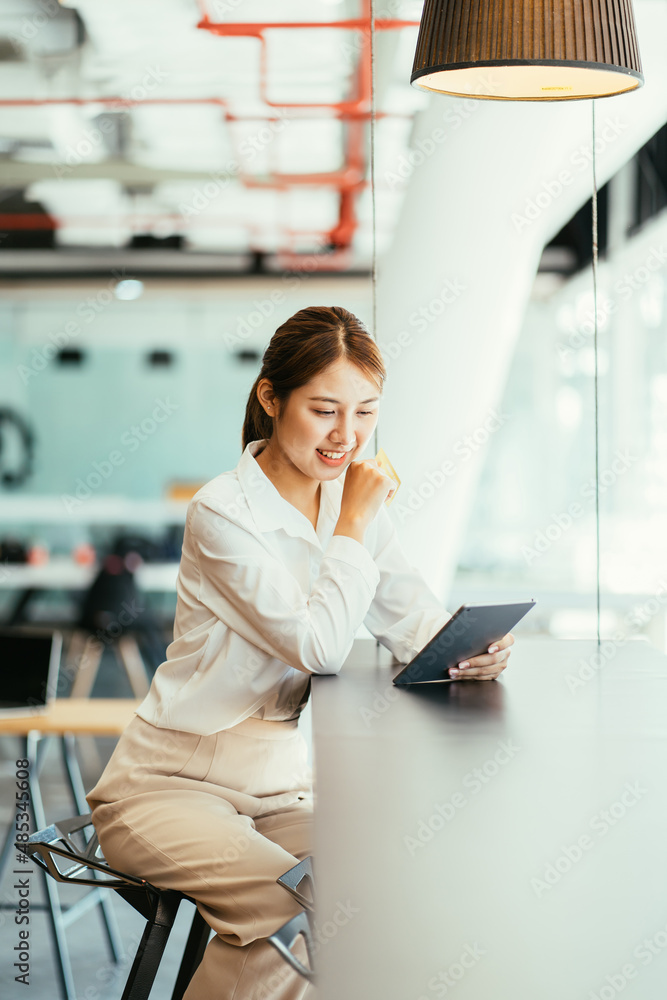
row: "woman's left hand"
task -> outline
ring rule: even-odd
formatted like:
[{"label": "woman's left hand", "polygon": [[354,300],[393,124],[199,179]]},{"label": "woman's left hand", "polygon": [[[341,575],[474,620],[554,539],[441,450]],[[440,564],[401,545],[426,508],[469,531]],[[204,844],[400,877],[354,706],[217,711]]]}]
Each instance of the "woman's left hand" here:
[{"label": "woman's left hand", "polygon": [[458,679],[483,680],[492,680],[497,678],[506,667],[514,640],[513,634],[509,633],[490,646],[488,654],[478,655],[458,664],[457,668],[451,668],[449,672],[450,677]]}]

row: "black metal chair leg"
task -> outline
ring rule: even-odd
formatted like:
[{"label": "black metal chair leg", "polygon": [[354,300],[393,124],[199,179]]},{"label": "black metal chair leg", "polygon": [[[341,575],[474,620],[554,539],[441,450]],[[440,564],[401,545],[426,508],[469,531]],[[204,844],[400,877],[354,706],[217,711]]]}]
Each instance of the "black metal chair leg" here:
[{"label": "black metal chair leg", "polygon": [[207,946],[211,931],[211,927],[204,919],[195,904],[195,910],[190,931],[172,995],[171,1000],[181,1000],[196,970],[200,964]]},{"label": "black metal chair leg", "polygon": [[121,1000],[148,1000],[176,915],[180,902],[183,897],[180,893],[165,893],[159,897],[155,917],[147,923],[126,983]]},{"label": "black metal chair leg", "polygon": [[[14,844],[17,850],[28,857],[44,874],[62,994],[65,1000],[76,1000],[64,931],[69,919],[76,919],[91,907],[104,886],[116,892],[144,917],[146,924],[120,1000],[148,1000],[156,978],[181,901],[185,899],[196,905],[186,945],[172,994],[172,1000],[182,1000],[205,952],[212,931],[193,899],[179,891],[156,888],[141,877],[116,870],[103,858],[90,813],[63,820],[32,833],[26,841]],[[313,962],[314,947],[310,912],[302,911],[267,938],[293,970],[309,981],[314,981]],[[306,858],[278,880],[295,898],[302,898],[307,906],[312,907],[312,859]],[[83,899],[63,913],[53,881],[71,885],[86,886],[94,890],[89,903],[82,907]],[[44,824],[44,813],[38,778],[39,768],[38,762],[30,776],[33,815],[38,827]],[[32,760],[43,760],[43,752],[37,755],[38,731],[28,734],[24,756]],[[304,937],[308,965],[303,964],[291,950],[299,934]],[[68,769],[74,794],[77,788],[78,762],[74,758]]]}]

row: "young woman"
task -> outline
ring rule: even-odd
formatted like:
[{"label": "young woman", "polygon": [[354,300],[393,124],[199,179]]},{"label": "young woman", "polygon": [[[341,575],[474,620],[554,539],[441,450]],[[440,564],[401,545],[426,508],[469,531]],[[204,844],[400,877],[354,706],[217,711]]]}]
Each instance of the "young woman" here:
[{"label": "young woman", "polygon": [[[311,852],[312,789],[304,741],[297,720],[308,697],[310,674],[339,672],[362,623],[403,662],[411,658],[450,616],[403,553],[384,503],[395,487],[372,459],[360,459],[376,425],[385,371],[378,347],[359,320],[342,307],[311,307],[298,312],[276,331],[265,353],[261,370],[250,392],[243,430],[243,452],[237,467],[205,484],[189,504],[178,581],[174,639],[135,718],[122,736],[101,779],[87,797],[105,856],[112,866],[142,876],[157,886],[178,889],[192,896],[215,932],[185,1000],[298,1000],[307,987],[265,939],[300,910],[298,904],[275,880]],[[461,677],[492,681],[505,668],[513,638],[509,634],[486,654],[459,665]]]}]

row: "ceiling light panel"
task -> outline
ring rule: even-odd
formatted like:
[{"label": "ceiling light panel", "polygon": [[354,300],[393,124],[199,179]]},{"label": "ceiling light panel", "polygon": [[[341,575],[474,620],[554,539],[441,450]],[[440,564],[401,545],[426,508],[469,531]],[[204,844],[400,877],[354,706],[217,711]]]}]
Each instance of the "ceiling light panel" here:
[{"label": "ceiling light panel", "polygon": [[327,188],[292,188],[284,193],[282,202],[283,216],[290,230],[294,232],[310,233],[315,235],[319,232],[330,230],[335,226],[338,214],[338,199],[335,193]]},{"label": "ceiling light panel", "polygon": [[58,181],[40,181],[28,186],[25,199],[38,202],[59,222],[56,234],[57,243],[62,246],[99,246],[120,247],[125,245],[133,234],[128,221],[131,205],[127,194],[119,183],[110,180],[100,179],[96,180]]},{"label": "ceiling light panel", "polygon": [[356,33],[335,29],[266,30],[266,66],[267,82],[266,95],[269,102],[281,104],[307,103],[312,104],[329,104],[341,101],[349,95],[353,82],[353,71],[346,60],[346,51],[358,51]]},{"label": "ceiling light panel", "polygon": [[130,139],[127,154],[130,161],[165,169],[214,171],[232,158],[233,152],[230,135],[218,108],[208,105],[184,105],[144,106],[135,108],[132,113]]},{"label": "ceiling light panel", "polygon": [[339,170],[343,163],[344,126],[340,121],[315,119],[309,120],[290,119],[277,145],[276,167],[282,173],[299,174],[320,173]]}]

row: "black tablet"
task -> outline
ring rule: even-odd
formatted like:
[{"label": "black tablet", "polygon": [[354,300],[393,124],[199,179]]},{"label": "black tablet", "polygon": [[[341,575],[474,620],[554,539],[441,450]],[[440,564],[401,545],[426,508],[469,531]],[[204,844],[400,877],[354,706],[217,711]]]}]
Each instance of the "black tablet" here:
[{"label": "black tablet", "polygon": [[448,669],[471,657],[488,652],[489,646],[507,634],[536,603],[532,600],[528,602],[485,605],[462,605],[445,625],[427,644],[392,680],[395,685],[451,681]]}]

